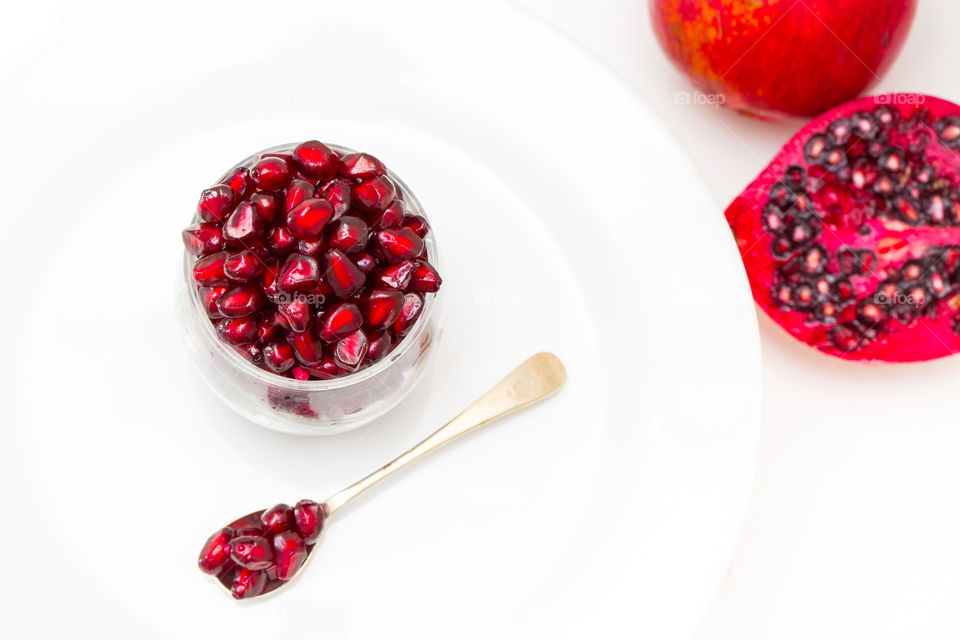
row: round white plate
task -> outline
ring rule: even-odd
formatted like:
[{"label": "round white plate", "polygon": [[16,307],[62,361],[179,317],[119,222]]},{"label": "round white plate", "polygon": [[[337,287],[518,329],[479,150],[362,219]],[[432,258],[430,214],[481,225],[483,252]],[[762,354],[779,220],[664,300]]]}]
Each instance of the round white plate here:
[{"label": "round white plate", "polygon": [[[727,568],[749,495],[758,439],[759,358],[754,312],[732,239],[691,164],[645,105],[609,71],[530,17],[500,3],[457,8],[450,3],[230,3],[220,7],[122,4],[25,9],[2,46],[2,83],[17,96],[4,118],[3,328],[5,345],[0,423],[0,486],[4,486],[2,625],[32,635],[147,637],[276,637],[277,633],[336,638],[685,637],[693,630]],[[397,411],[367,427],[335,437],[308,439],[277,435],[236,418],[208,392],[190,366],[172,310],[181,250],[179,236],[201,189],[239,158],[273,144],[315,137],[374,152],[411,184],[435,223],[443,261],[446,328],[429,375]],[[556,398],[470,436],[380,487],[337,516],[298,585],[263,603],[236,604],[194,567],[199,546],[214,528],[256,507],[332,493],[384,462],[440,425],[527,356],[539,350],[554,350],[569,367],[569,384]]]}]

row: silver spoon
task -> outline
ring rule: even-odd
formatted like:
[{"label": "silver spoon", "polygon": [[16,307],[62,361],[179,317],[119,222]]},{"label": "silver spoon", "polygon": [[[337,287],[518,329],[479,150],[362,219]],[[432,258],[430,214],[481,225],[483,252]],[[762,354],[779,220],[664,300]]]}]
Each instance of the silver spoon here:
[{"label": "silver spoon", "polygon": [[[548,353],[538,353],[525,361],[485,394],[457,416],[418,444],[377,470],[320,503],[310,503],[317,514],[320,528],[332,516],[349,502],[377,483],[430,452],[490,422],[550,396],[565,383],[566,369],[555,355]],[[238,565],[234,570],[232,560],[228,560],[231,544],[241,550],[244,543],[230,542],[234,532],[250,525],[259,526],[264,509],[246,515],[210,537],[201,553],[201,568],[215,576],[218,583],[236,597],[248,599],[263,596],[289,584],[291,579],[300,573],[316,546],[316,541],[301,546],[296,557],[297,567],[282,579],[276,577],[276,567],[259,571],[244,571],[245,588],[235,589],[234,581],[242,570]]]}]

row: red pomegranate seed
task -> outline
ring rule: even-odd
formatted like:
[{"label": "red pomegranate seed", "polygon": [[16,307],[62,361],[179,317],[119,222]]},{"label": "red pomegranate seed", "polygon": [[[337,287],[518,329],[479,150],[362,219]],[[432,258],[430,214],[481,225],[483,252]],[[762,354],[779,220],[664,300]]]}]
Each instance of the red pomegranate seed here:
[{"label": "red pomegranate seed", "polygon": [[321,505],[311,500],[302,500],[295,504],[294,511],[296,526],[296,530],[303,539],[305,543],[309,545],[315,543],[319,537],[323,527],[325,518],[325,511]]},{"label": "red pomegranate seed", "polygon": [[368,338],[362,329],[359,329],[343,338],[338,342],[334,351],[334,357],[337,364],[346,369],[351,370],[355,370],[362,362],[368,350]]},{"label": "red pomegranate seed", "polygon": [[295,523],[293,509],[286,504],[280,503],[264,511],[260,517],[260,521],[264,536],[268,537],[286,531],[293,530]]},{"label": "red pomegranate seed", "polygon": [[407,216],[403,222],[403,227],[410,229],[421,238],[424,238],[427,234],[429,230],[429,226],[425,219],[419,216],[414,215],[412,216]]},{"label": "red pomegranate seed", "polygon": [[290,233],[300,240],[315,241],[319,239],[323,231],[324,226],[333,218],[334,212],[333,206],[326,200],[319,198],[312,198],[304,201],[287,213],[286,222]]},{"label": "red pomegranate seed", "polygon": [[360,251],[366,246],[369,235],[368,225],[362,219],[352,216],[343,216],[336,224],[329,237],[329,247],[338,249],[346,254],[352,254]]},{"label": "red pomegranate seed", "polygon": [[281,264],[278,259],[272,258],[265,261],[265,266],[264,271],[261,275],[260,280],[261,286],[266,296],[271,300],[275,300],[280,293],[278,282],[278,278],[281,268]]},{"label": "red pomegranate seed", "polygon": [[290,329],[295,332],[303,332],[310,328],[314,319],[313,306],[307,302],[306,297],[300,296],[295,296],[289,303],[281,304],[278,308],[279,312],[287,322]]},{"label": "red pomegranate seed", "polygon": [[319,364],[308,369],[313,376],[320,380],[332,379],[342,375],[346,372],[336,363],[332,357],[325,357]]},{"label": "red pomegranate seed", "polygon": [[251,196],[250,201],[254,206],[265,225],[273,224],[276,220],[280,213],[280,199],[273,194],[257,192]]},{"label": "red pomegranate seed", "polygon": [[255,186],[262,191],[274,192],[285,188],[290,181],[291,175],[290,167],[284,158],[272,156],[274,157],[263,157],[251,168],[250,175]]},{"label": "red pomegranate seed", "polygon": [[233,567],[233,563],[230,559],[230,548],[229,544],[234,535],[234,530],[228,526],[216,532],[208,538],[201,550],[198,561],[198,566],[203,572],[213,575],[217,575]]},{"label": "red pomegranate seed", "polygon": [[389,287],[402,291],[407,289],[412,278],[412,274],[416,267],[416,263],[412,260],[407,260],[398,264],[388,267],[380,272],[378,276],[378,280]]},{"label": "red pomegranate seed", "polygon": [[258,345],[251,343],[252,344],[240,345],[234,347],[237,352],[243,357],[252,363],[259,364],[262,360],[262,351]]},{"label": "red pomegranate seed", "polygon": [[288,332],[292,330],[286,318],[278,311],[272,314],[268,314],[258,323],[257,338],[262,344],[283,336]]},{"label": "red pomegranate seed", "polygon": [[264,260],[253,251],[248,249],[233,254],[228,257],[225,262],[224,269],[225,274],[232,280],[240,282],[246,282],[257,277],[264,271],[265,265]]},{"label": "red pomegranate seed", "polygon": [[246,317],[261,309],[266,302],[266,298],[257,284],[246,283],[237,286],[220,296],[216,303],[218,309],[223,316],[229,318]]},{"label": "red pomegranate seed", "polygon": [[386,230],[378,232],[376,236],[385,258],[389,263],[394,264],[420,255],[424,249],[423,240],[410,229],[403,228],[398,230]]},{"label": "red pomegranate seed", "polygon": [[319,266],[317,260],[309,256],[295,253],[287,257],[278,277],[278,285],[281,290],[290,292],[308,290],[316,286],[319,280]]},{"label": "red pomegranate seed", "polygon": [[298,572],[307,556],[306,548],[303,538],[293,531],[287,531],[274,536],[274,544],[276,563],[276,578],[281,581],[288,581]]},{"label": "red pomegranate seed", "polygon": [[239,167],[234,172],[231,177],[227,182],[228,186],[231,188],[235,195],[235,202],[239,202],[245,198],[251,186],[251,182],[249,169],[245,167]]},{"label": "red pomegranate seed", "polygon": [[319,320],[318,334],[321,339],[328,342],[334,342],[360,328],[363,322],[363,317],[357,305],[352,303],[344,302],[330,307]]},{"label": "red pomegranate seed", "polygon": [[308,371],[302,367],[296,366],[291,369],[291,374],[294,379],[302,381],[306,381],[310,379],[310,375]]},{"label": "red pomegranate seed", "polygon": [[404,298],[400,313],[393,326],[395,333],[402,336],[414,323],[419,316],[423,308],[424,302],[422,297],[415,293],[404,294]]},{"label": "red pomegranate seed", "polygon": [[312,242],[301,240],[297,242],[297,253],[310,256],[318,259],[325,249],[326,247],[323,239]]},{"label": "red pomegranate seed", "polygon": [[419,260],[414,270],[411,279],[409,286],[409,291],[425,293],[438,291],[442,283],[439,274],[431,264],[423,260]]},{"label": "red pomegranate seed", "polygon": [[351,153],[342,158],[342,165],[340,169],[340,174],[347,177],[362,180],[385,174],[386,169],[383,163],[375,157],[366,153]]},{"label": "red pomegranate seed", "polygon": [[317,181],[327,181],[334,177],[339,168],[340,162],[339,156],[332,149],[318,141],[312,140],[301,144],[293,151],[293,158],[300,172],[311,179]]},{"label": "red pomegranate seed", "polygon": [[291,345],[285,342],[272,342],[263,347],[263,355],[264,363],[273,371],[277,373],[282,373],[288,370],[296,364],[295,352]]},{"label": "red pomegranate seed", "polygon": [[285,204],[284,212],[288,212],[307,200],[315,197],[316,192],[316,188],[314,184],[306,180],[300,179],[294,179],[286,189]]},{"label": "red pomegranate seed", "polygon": [[285,226],[275,226],[268,234],[266,240],[266,246],[273,255],[278,256],[285,256],[296,250],[298,241]]},{"label": "red pomegranate seed", "polygon": [[233,210],[236,200],[236,195],[229,185],[219,184],[202,191],[198,205],[198,213],[200,217],[204,222],[213,223],[220,223]]},{"label": "red pomegranate seed", "polygon": [[387,331],[376,332],[370,333],[368,337],[368,350],[364,362],[371,363],[381,360],[391,350],[392,342],[391,334]]},{"label": "red pomegranate seed", "polygon": [[303,364],[311,366],[318,364],[321,360],[323,355],[322,350],[322,345],[312,332],[308,331],[298,333],[293,333],[288,336],[288,341],[293,349],[296,359]]},{"label": "red pomegranate seed", "polygon": [[228,245],[245,248],[250,246],[263,237],[264,231],[264,225],[255,206],[250,203],[241,203],[227,219],[224,223],[222,231],[224,239]]},{"label": "red pomegranate seed", "polygon": [[401,200],[395,199],[379,214],[373,214],[371,217],[371,226],[379,230],[399,228],[403,223],[407,213],[407,208],[405,203]]},{"label": "red pomegranate seed", "polygon": [[207,315],[212,319],[218,319],[223,317],[216,305],[217,300],[230,288],[227,286],[220,286],[216,287],[201,287],[199,290],[202,304]]},{"label": "red pomegranate seed", "polygon": [[392,324],[400,314],[400,309],[403,302],[403,294],[398,291],[390,289],[374,289],[364,296],[363,301],[364,316],[367,326],[376,329],[382,329]]},{"label": "red pomegranate seed", "polygon": [[225,251],[200,258],[194,265],[193,270],[193,277],[200,285],[207,286],[221,286],[231,284],[224,271],[225,263],[229,254]]},{"label": "red pomegranate seed", "polygon": [[216,329],[228,344],[239,345],[253,342],[257,337],[258,323],[255,318],[249,317],[242,317],[240,318],[226,318],[218,322]]},{"label": "red pomegranate seed", "polygon": [[354,186],[352,194],[358,206],[363,210],[371,212],[382,212],[396,196],[396,186],[385,176],[378,176],[364,181]]},{"label": "red pomegranate seed", "polygon": [[224,243],[220,228],[215,225],[209,224],[196,224],[188,227],[182,231],[182,237],[184,245],[188,252],[194,255],[201,256],[207,255],[224,249]]},{"label": "red pomegranate seed", "polygon": [[341,178],[336,178],[322,185],[319,189],[319,197],[325,199],[333,206],[334,212],[333,219],[336,220],[345,214],[352,207],[352,186],[349,180]]},{"label": "red pomegranate seed", "polygon": [[365,274],[356,267],[345,254],[336,249],[330,249],[325,254],[325,279],[338,297],[346,298],[351,296],[360,290],[364,283],[366,278]]},{"label": "red pomegranate seed", "polygon": [[242,599],[254,597],[260,595],[263,591],[267,583],[267,574],[263,571],[256,571],[244,568],[240,568],[236,573],[231,590],[232,596],[236,599]]},{"label": "red pomegranate seed", "polygon": [[360,270],[366,274],[372,273],[377,268],[377,261],[371,254],[364,252],[352,256],[352,258],[354,263]]},{"label": "red pomegranate seed", "polygon": [[258,570],[265,569],[274,564],[274,555],[272,546],[266,537],[240,536],[234,538],[230,543],[230,557],[237,565],[252,570]]}]

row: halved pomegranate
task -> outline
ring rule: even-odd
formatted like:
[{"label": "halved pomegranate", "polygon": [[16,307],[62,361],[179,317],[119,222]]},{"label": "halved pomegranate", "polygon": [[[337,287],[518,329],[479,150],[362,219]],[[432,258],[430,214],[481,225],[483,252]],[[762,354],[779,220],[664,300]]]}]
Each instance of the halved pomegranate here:
[{"label": "halved pomegranate", "polygon": [[814,119],[786,144],[760,176],[730,205],[725,214],[737,241],[757,303],[792,336],[826,353],[846,359],[902,362],[927,360],[960,352],[960,107],[944,100],[918,94],[891,94],[854,100]]}]

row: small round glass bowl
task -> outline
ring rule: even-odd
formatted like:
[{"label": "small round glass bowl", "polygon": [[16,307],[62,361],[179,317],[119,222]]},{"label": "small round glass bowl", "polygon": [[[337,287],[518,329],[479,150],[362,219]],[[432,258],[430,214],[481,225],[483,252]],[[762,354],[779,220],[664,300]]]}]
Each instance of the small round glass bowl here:
[{"label": "small round glass bowl", "polygon": [[[204,310],[192,271],[196,257],[184,250],[182,283],[178,297],[178,312],[193,359],[209,387],[234,411],[257,424],[281,432],[303,435],[329,435],[356,428],[385,414],[409,393],[424,371],[439,335],[438,293],[423,294],[424,306],[421,314],[398,345],[381,360],[355,373],[334,379],[301,381],[276,374],[261,368],[247,360],[221,338]],[[388,169],[387,174],[412,213],[426,218],[421,204],[407,185]],[[265,149],[233,167],[216,182],[224,182],[241,166],[252,166],[263,154],[292,151],[297,144],[287,144]],[[436,240],[431,226],[424,241],[431,264],[440,270]],[[341,155],[355,152],[350,148],[327,144]],[[196,214],[191,223],[198,222]]]}]

